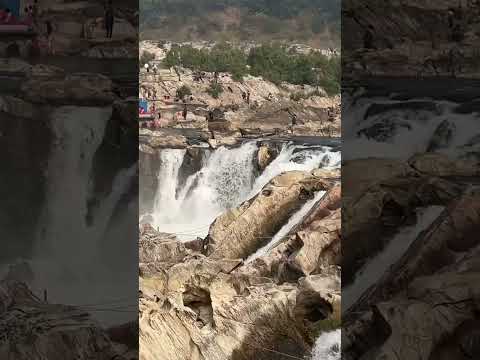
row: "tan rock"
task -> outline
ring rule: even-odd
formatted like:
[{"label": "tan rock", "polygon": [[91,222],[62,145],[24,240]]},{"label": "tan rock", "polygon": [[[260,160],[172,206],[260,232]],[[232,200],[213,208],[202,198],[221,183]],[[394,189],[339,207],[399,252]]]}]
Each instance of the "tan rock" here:
[{"label": "tan rock", "polygon": [[207,254],[214,258],[245,258],[256,251],[264,243],[266,238],[271,237],[293,212],[297,208],[305,201],[302,194],[315,191],[326,190],[331,186],[328,182],[315,177],[305,172],[287,172],[276,177],[267,185],[262,190],[257,196],[245,202],[235,209],[230,210],[216,219],[211,226],[207,240]]}]

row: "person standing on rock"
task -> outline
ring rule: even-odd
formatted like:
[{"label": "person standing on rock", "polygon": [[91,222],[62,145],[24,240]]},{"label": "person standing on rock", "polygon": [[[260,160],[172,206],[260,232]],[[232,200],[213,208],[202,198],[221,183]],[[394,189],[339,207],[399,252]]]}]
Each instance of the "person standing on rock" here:
[{"label": "person standing on rock", "polygon": [[363,39],[364,47],[366,49],[375,49],[374,45],[373,44],[374,37],[373,33],[374,29],[372,25],[371,26],[370,24],[365,32]]},{"label": "person standing on rock", "polygon": [[248,89],[247,94],[247,104],[250,104],[250,92]]},{"label": "person standing on rock", "polygon": [[112,0],[108,0],[108,1],[105,8],[105,17],[106,37],[108,38],[112,38],[113,29],[114,21],[114,13]]},{"label": "person standing on rock", "polygon": [[187,106],[185,103],[184,108],[182,114],[183,119],[186,120],[187,118],[188,113]]},{"label": "person standing on rock", "polygon": [[34,0],[34,2],[32,6],[31,12],[33,23],[34,26],[38,26],[38,19],[39,11],[38,4],[38,0]]},{"label": "person standing on rock", "polygon": [[49,20],[48,20],[45,22],[46,26],[46,34],[47,44],[48,54],[50,55],[54,55],[55,53],[54,45],[53,30],[53,25],[51,21]]}]

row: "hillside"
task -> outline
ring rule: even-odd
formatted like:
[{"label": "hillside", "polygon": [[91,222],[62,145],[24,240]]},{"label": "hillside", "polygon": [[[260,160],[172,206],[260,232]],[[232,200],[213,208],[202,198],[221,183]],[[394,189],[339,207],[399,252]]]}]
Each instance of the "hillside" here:
[{"label": "hillside", "polygon": [[145,40],[170,40],[180,42],[185,41],[208,40],[217,41],[226,40],[251,41],[249,40],[264,41],[274,40],[283,41],[296,41],[309,44],[318,48],[338,47],[340,40],[340,0],[334,0],[230,0],[141,0],[140,5],[140,24],[141,38]]}]

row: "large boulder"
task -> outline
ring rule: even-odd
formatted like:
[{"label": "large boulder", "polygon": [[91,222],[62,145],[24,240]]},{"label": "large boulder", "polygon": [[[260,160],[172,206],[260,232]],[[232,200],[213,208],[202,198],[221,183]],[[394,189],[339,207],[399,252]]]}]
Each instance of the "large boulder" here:
[{"label": "large boulder", "polygon": [[341,250],[340,232],[341,220],[340,216],[341,194],[340,186],[336,185],[329,190],[314,206],[310,212],[285,237],[275,244],[264,254],[248,262],[235,272],[247,276],[250,280],[260,278],[271,278],[278,282],[289,281],[295,281],[300,277],[312,274],[320,274],[326,269],[340,264]]},{"label": "large boulder", "polygon": [[274,235],[287,220],[290,215],[297,209],[316,191],[324,191],[330,188],[332,183],[315,176],[311,173],[305,172],[293,171],[279,175],[263,188],[259,194],[253,198],[246,201],[237,208],[231,210],[217,218],[210,228],[208,237],[206,241],[206,254],[214,258],[245,258],[252,254],[265,243],[265,240]]}]

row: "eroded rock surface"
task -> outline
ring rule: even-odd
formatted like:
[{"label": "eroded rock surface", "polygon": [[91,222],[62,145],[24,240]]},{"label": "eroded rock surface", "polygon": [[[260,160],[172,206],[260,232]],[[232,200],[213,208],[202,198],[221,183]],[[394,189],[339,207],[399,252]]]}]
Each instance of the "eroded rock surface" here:
[{"label": "eroded rock surface", "polygon": [[[214,229],[226,220],[238,233],[247,234],[234,240],[238,245],[221,253],[214,250],[220,249],[229,232],[216,237],[217,242],[209,242],[204,255],[201,239],[190,243],[179,243],[174,237],[159,233],[147,224],[141,227],[140,252],[145,261],[140,268],[140,357],[145,360],[156,359],[159,352],[165,360],[211,360],[248,359],[272,356],[268,349],[274,349],[290,355],[307,354],[314,342],[317,328],[323,322],[339,323],[340,314],[340,271],[336,265],[339,261],[340,187],[334,185],[339,173],[316,173],[291,172],[280,175],[261,191],[269,191],[270,196],[260,194],[217,220],[212,226],[209,237],[219,231]],[[294,238],[301,239],[297,246],[299,256],[292,256],[292,264],[297,264],[303,271],[282,279],[272,272],[256,271],[257,262],[247,264],[241,259],[255,252],[261,245],[251,233],[272,235],[267,222],[276,214],[282,215],[282,220],[295,207],[307,200],[308,192],[330,190],[289,235],[277,247],[290,247]],[[313,256],[309,256],[309,249],[301,249],[301,241],[310,249],[319,244],[325,245]],[[257,221],[251,224],[241,220],[241,214]],[[278,205],[272,208],[271,198],[275,198]]]}]

